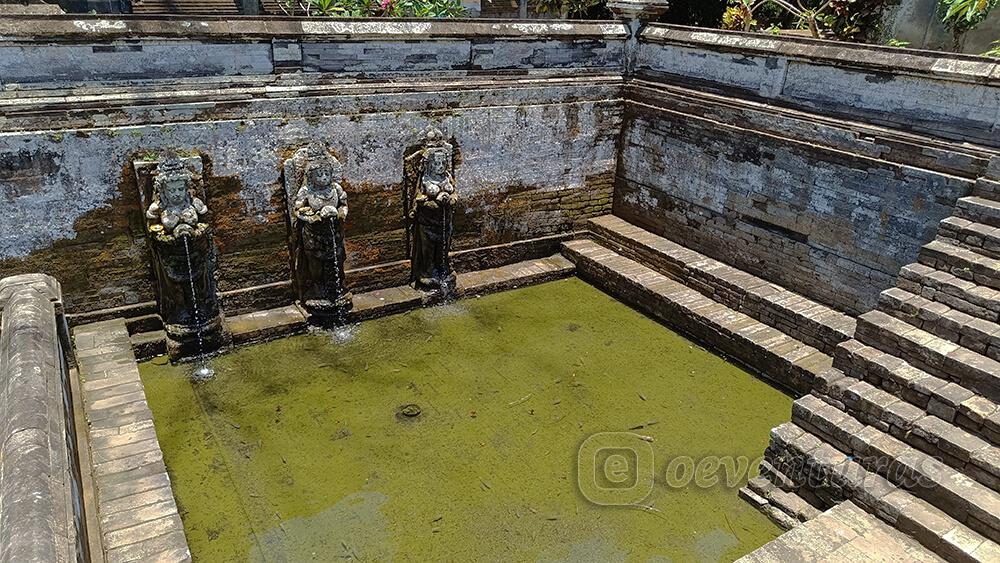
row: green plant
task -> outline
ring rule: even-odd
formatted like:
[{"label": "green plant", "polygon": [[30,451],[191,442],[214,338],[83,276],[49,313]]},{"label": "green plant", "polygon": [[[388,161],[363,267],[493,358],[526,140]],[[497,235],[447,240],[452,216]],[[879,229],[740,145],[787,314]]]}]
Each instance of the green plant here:
[{"label": "green plant", "polygon": [[538,0],[535,6],[536,11],[540,13],[558,15],[562,19],[567,19],[571,17],[581,17],[593,8],[602,2],[602,0]]},{"label": "green plant", "polygon": [[997,6],[1000,0],[939,0],[939,14],[944,25],[958,36],[972,29],[984,20],[992,9]]},{"label": "green plant", "polygon": [[721,24],[722,29],[735,30],[750,31],[758,27],[758,22],[754,17],[754,13],[761,4],[753,5],[750,0],[737,0],[723,12]]},{"label": "green plant", "polygon": [[1000,40],[992,42],[992,48],[982,54],[982,56],[1000,58]]},{"label": "green plant", "polygon": [[[776,6],[794,18],[797,26],[808,29],[813,37],[820,38],[820,21],[826,16],[825,12],[834,0],[826,0],[814,7],[808,0],[732,0],[730,8],[727,12],[730,16],[730,23],[735,24],[742,24],[744,31],[751,31],[759,24],[755,17],[761,9],[771,6]],[[777,22],[769,22],[773,25]]]},{"label": "green plant", "polygon": [[897,39],[893,38],[887,41],[886,46],[903,48],[910,46],[910,42]]},{"label": "green plant", "polygon": [[370,17],[374,16],[393,17],[439,18],[448,17],[460,17],[465,15],[465,10],[461,5],[460,0],[383,0],[379,2],[372,0],[282,0],[279,4],[286,15],[324,16],[335,17]]},{"label": "green plant", "polygon": [[420,17],[433,18],[460,17],[465,15],[465,9],[458,0],[384,0],[378,5],[383,15],[394,17]]},{"label": "green plant", "polygon": [[841,40],[870,42],[876,40],[880,35],[882,23],[882,13],[887,0],[832,0],[828,11],[821,16],[821,20],[826,31]]}]

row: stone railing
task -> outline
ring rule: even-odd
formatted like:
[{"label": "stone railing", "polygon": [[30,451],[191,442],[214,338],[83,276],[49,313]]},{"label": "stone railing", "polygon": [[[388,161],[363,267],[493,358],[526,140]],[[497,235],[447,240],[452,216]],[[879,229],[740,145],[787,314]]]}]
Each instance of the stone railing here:
[{"label": "stone railing", "polygon": [[86,560],[85,535],[82,529],[81,491],[64,343],[66,336],[59,283],[51,277],[39,274],[29,274],[0,279],[0,400],[2,447],[0,451],[0,562],[62,562]]}]

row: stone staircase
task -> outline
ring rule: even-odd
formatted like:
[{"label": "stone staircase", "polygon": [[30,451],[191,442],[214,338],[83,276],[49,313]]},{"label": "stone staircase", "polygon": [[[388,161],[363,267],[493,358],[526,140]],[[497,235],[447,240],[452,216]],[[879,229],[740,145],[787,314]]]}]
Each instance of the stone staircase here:
[{"label": "stone staircase", "polygon": [[587,226],[594,239],[569,241],[563,245],[563,253],[575,263],[579,276],[648,314],[709,345],[797,395],[809,392],[817,375],[831,368],[836,344],[851,339],[856,325],[852,318],[786,289],[682,246],[611,215],[591,219]]},{"label": "stone staircase", "polygon": [[[761,474],[770,483],[752,482],[748,492],[766,490],[768,486],[796,495],[822,510],[848,500],[908,535],[944,559],[955,561],[1000,561],[1000,413],[1000,204],[995,182],[980,180],[974,195],[960,199],[953,216],[942,221],[937,239],[923,246],[916,263],[903,267],[896,287],[882,292],[877,309],[860,316],[852,339],[837,343],[831,368],[816,375],[809,394],[794,401],[791,421],[773,430]],[[779,504],[784,496],[771,495]]]}]

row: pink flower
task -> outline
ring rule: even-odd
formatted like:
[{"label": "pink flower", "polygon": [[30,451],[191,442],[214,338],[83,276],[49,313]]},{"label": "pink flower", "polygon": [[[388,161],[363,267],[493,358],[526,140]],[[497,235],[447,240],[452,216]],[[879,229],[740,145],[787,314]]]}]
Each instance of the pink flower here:
[{"label": "pink flower", "polygon": [[382,10],[387,10],[392,3],[392,0],[382,0],[380,4]]}]

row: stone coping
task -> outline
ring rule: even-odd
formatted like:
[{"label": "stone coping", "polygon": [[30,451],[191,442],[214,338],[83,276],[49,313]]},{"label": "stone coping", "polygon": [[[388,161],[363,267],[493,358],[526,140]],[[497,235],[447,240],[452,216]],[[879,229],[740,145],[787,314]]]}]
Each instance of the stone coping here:
[{"label": "stone coping", "polygon": [[60,563],[87,557],[78,551],[82,539],[76,527],[78,514],[73,508],[81,501],[77,487],[81,486],[75,477],[73,437],[68,422],[73,417],[66,400],[66,369],[59,331],[60,312],[55,305],[60,303],[59,284],[51,277],[39,273],[0,279],[0,412],[4,413],[0,426],[0,557],[4,561],[44,561]]},{"label": "stone coping", "polygon": [[721,51],[807,59],[828,64],[870,68],[884,73],[930,75],[940,79],[978,83],[1000,86],[1000,61],[980,56],[842,42],[801,37],[774,35],[657,24],[650,24],[642,31],[640,42],[677,45]]},{"label": "stone coping", "polygon": [[547,38],[572,40],[594,38],[625,40],[629,34],[624,24],[611,21],[564,21],[463,19],[434,20],[428,19],[363,19],[264,17],[206,17],[105,15],[101,16],[75,14],[62,16],[38,15],[11,16],[0,19],[0,42],[30,43],[73,42],[101,42],[130,39],[208,40],[226,42],[244,42],[258,40],[332,40],[343,41],[486,38],[521,39]]}]

